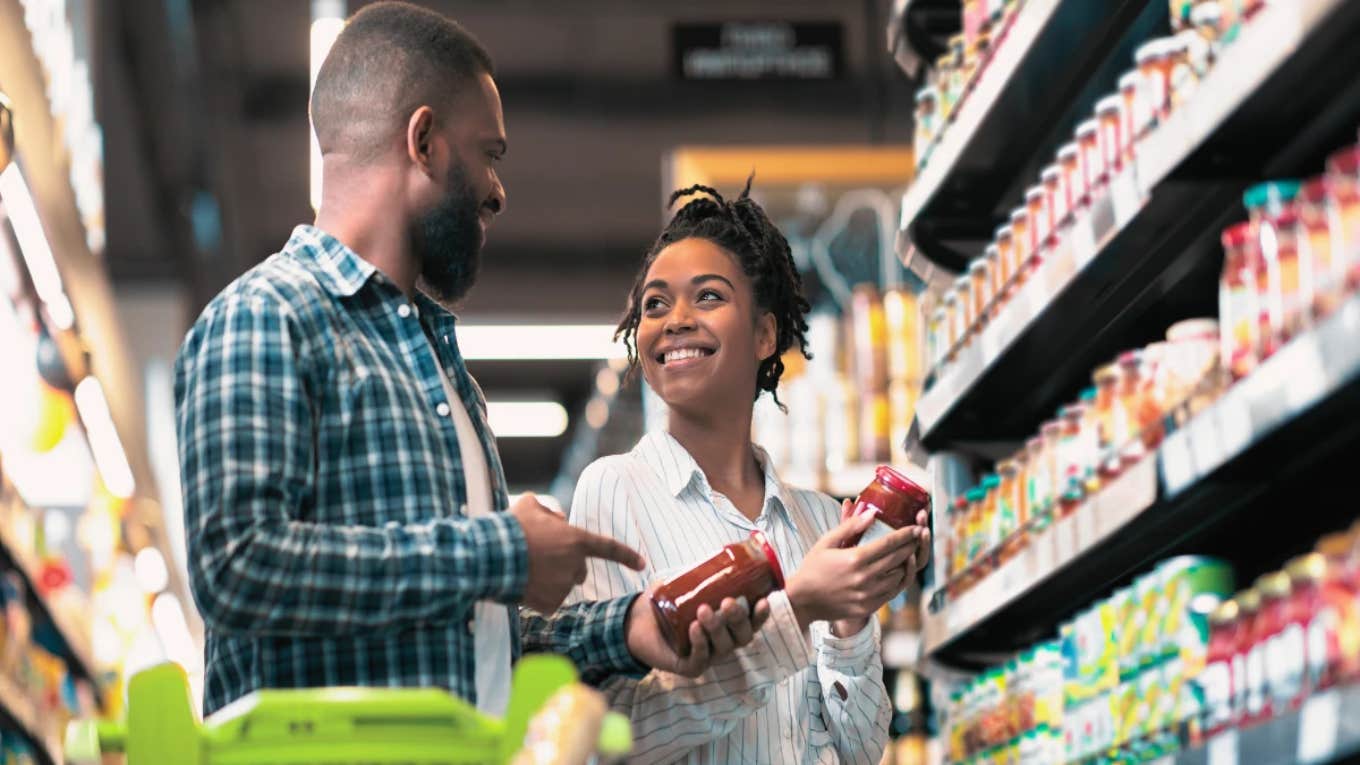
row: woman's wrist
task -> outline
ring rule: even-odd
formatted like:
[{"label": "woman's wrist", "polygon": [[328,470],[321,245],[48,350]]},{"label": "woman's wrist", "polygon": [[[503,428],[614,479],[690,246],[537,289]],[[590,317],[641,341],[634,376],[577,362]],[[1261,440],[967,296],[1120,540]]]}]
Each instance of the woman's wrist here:
[{"label": "woman's wrist", "polygon": [[830,628],[831,632],[835,637],[842,638],[847,638],[858,634],[869,625],[869,618],[848,618],[830,622]]}]

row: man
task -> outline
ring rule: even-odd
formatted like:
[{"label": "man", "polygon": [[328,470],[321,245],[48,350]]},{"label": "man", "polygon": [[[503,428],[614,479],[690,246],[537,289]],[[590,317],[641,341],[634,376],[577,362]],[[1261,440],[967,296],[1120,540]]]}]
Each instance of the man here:
[{"label": "man", "polygon": [[210,303],[187,336],[176,364],[176,400],[192,591],[207,626],[205,714],[259,687],[443,686],[494,715],[504,711],[512,661],[525,649],[563,652],[589,677],[643,673],[651,666],[694,676],[750,639],[769,609],[760,604],[753,615],[732,601],[702,613],[689,632],[696,646],[688,657],[675,656],[662,638],[650,608],[637,595],[555,611],[595,556],[641,569],[640,555],[612,539],[585,533],[526,496],[509,508],[504,479],[480,392],[458,353],[454,317],[416,288],[417,281],[440,302],[456,301],[471,287],[488,227],[507,202],[495,166],[508,150],[500,104],[487,52],[460,26],[434,13],[397,2],[369,6],[351,18],[319,72],[310,107],[323,158],[323,200],[314,226],[298,226],[284,249],[238,279]]}]

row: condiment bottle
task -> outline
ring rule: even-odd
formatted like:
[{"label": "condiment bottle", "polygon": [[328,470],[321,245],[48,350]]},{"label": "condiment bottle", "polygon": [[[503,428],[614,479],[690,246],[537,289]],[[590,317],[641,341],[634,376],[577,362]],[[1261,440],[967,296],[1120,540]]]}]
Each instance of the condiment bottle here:
[{"label": "condiment bottle", "polygon": [[1144,405],[1143,356],[1139,351],[1129,351],[1120,355],[1117,360],[1120,373],[1119,404],[1115,410],[1119,417],[1114,423],[1114,430],[1123,465],[1127,467],[1137,463],[1146,453],[1142,439]]},{"label": "condiment bottle", "polygon": [[1110,364],[1097,369],[1093,377],[1097,392],[1095,403],[1095,412],[1098,425],[1100,461],[1099,468],[1101,475],[1106,479],[1112,479],[1122,471],[1123,467],[1117,440],[1119,430],[1116,426],[1122,404],[1119,395],[1120,370],[1116,364]]},{"label": "condiment bottle", "polygon": [[1008,223],[998,227],[995,232],[993,243],[997,249],[999,263],[1003,264],[1003,269],[1007,283],[1007,289],[1011,289],[1009,283],[1015,279],[1017,267],[1014,248],[1012,228]]},{"label": "condiment bottle", "polygon": [[1080,209],[1089,204],[1089,190],[1080,160],[1080,151],[1078,145],[1075,141],[1064,145],[1058,150],[1057,159],[1063,175],[1063,185],[1067,194],[1067,206],[1069,213],[1074,215]]},{"label": "condiment bottle", "polygon": [[1233,666],[1241,640],[1240,608],[1235,600],[1227,600],[1218,606],[1209,618],[1210,635],[1205,664],[1197,679],[1203,698],[1201,730],[1205,737],[1211,737],[1233,725],[1234,721],[1233,701],[1234,697],[1233,676]]},{"label": "condiment bottle", "polygon": [[946,293],[944,304],[945,316],[945,324],[942,336],[944,341],[941,353],[942,365],[952,361],[956,358],[961,335],[959,330],[964,320],[960,315],[964,310],[959,304],[957,290]]},{"label": "condiment bottle", "polygon": [[1123,132],[1126,143],[1126,159],[1133,160],[1135,143],[1140,140],[1150,125],[1151,115],[1143,89],[1142,78],[1136,69],[1124,73],[1118,80],[1119,92],[1123,107],[1121,114],[1123,121]]},{"label": "condiment bottle", "polygon": [[1026,206],[1030,228],[1031,251],[1036,257],[1031,257],[1031,272],[1042,260],[1041,253],[1047,248],[1053,236],[1053,217],[1049,197],[1044,186],[1040,184],[1028,188],[1025,193]]},{"label": "condiment bottle", "polygon": [[1242,640],[1238,654],[1241,659],[1241,683],[1234,676],[1234,686],[1237,702],[1234,707],[1237,714],[1236,725],[1248,725],[1262,718],[1266,702],[1266,665],[1265,646],[1260,640],[1263,627],[1267,625],[1260,618],[1261,596],[1258,590],[1252,588],[1237,594],[1234,599],[1238,602],[1243,623]]},{"label": "condiment bottle", "polygon": [[1010,227],[1012,231],[1012,238],[1014,258],[1014,266],[1012,273],[1016,275],[1017,282],[1022,281],[1026,276],[1029,266],[1030,258],[1034,253],[1028,211],[1022,206],[1013,210],[1010,215]]},{"label": "condiment bottle", "polygon": [[1063,176],[1061,168],[1056,163],[1045,166],[1040,175],[1048,201],[1052,224],[1052,239],[1056,240],[1058,232],[1068,222],[1071,215],[1068,196],[1063,186]]},{"label": "condiment bottle", "polygon": [[1166,119],[1170,110],[1170,81],[1172,61],[1167,46],[1167,38],[1158,38],[1141,45],[1135,52],[1135,62],[1142,81],[1143,90],[1151,115],[1151,124],[1156,124]]},{"label": "condiment bottle", "polygon": [[1104,186],[1108,176],[1099,140],[1099,123],[1095,120],[1088,120],[1077,125],[1076,135],[1079,152],[1079,160],[1084,183],[1090,197],[1094,198]]},{"label": "condiment bottle", "polygon": [[1008,558],[1011,551],[1013,539],[1020,527],[1018,499],[1016,488],[1020,468],[1012,458],[997,463],[998,488],[997,493],[997,506],[999,534],[999,542],[1002,546],[1003,558]]},{"label": "condiment bottle", "polygon": [[1294,203],[1301,185],[1296,181],[1275,181],[1255,185],[1246,190],[1243,199],[1264,266],[1264,282],[1258,277],[1258,295],[1264,304],[1266,324],[1262,341],[1264,355],[1269,356],[1290,337],[1289,306],[1294,306],[1294,315],[1298,314],[1298,273],[1297,250],[1294,233],[1298,221]]},{"label": "condiment bottle", "polygon": [[1265,645],[1265,701],[1257,719],[1267,719],[1287,710],[1297,691],[1291,679],[1302,680],[1303,647],[1302,630],[1291,631],[1288,618],[1290,588],[1288,575],[1283,572],[1271,572],[1258,579],[1255,586],[1261,592],[1261,607],[1255,627],[1256,641]]},{"label": "condiment bottle", "polygon": [[1324,176],[1318,176],[1304,183],[1299,193],[1299,228],[1298,235],[1300,267],[1300,278],[1304,293],[1312,295],[1312,305],[1306,307],[1312,317],[1320,319],[1331,314],[1340,303],[1342,281],[1334,259],[1328,218],[1330,195],[1329,180]]},{"label": "condiment bottle", "polygon": [[972,281],[969,274],[965,273],[959,276],[954,283],[954,293],[958,299],[958,307],[955,330],[957,348],[966,347],[973,332],[978,318],[974,311],[974,301],[972,291]]},{"label": "condiment bottle", "polygon": [[972,315],[975,331],[984,326],[988,317],[988,310],[992,299],[991,286],[990,266],[986,258],[979,258],[971,261],[968,272],[971,285],[970,289],[971,301],[970,311]]},{"label": "condiment bottle", "polygon": [[994,474],[988,474],[982,478],[981,488],[984,493],[983,502],[983,531],[984,535],[983,548],[984,552],[989,553],[995,551],[1004,537],[1005,530],[1000,513],[1000,477]]},{"label": "condiment bottle", "polygon": [[1062,423],[1060,449],[1061,492],[1059,496],[1059,511],[1061,516],[1065,517],[1075,510],[1085,497],[1085,470],[1082,435],[1082,427],[1086,408],[1080,404],[1071,404],[1060,409],[1059,416]]},{"label": "condiment bottle", "polygon": [[1065,485],[1062,458],[1063,421],[1054,419],[1041,425],[1041,437],[1043,441],[1041,494],[1037,497],[1038,505],[1041,509],[1040,515],[1046,517],[1056,514],[1059,499]]},{"label": "condiment bottle", "polygon": [[1102,161],[1110,175],[1122,169],[1125,152],[1125,131],[1123,111],[1123,100],[1121,95],[1110,95],[1097,102],[1095,109],[1098,126],[1098,140]]},{"label": "condiment bottle", "polygon": [[1343,289],[1349,292],[1360,288],[1360,145],[1336,152],[1328,157],[1326,164],[1326,176],[1330,185],[1331,201],[1329,218],[1333,253],[1336,260],[1336,271],[1343,276]]},{"label": "condiment bottle", "polygon": [[988,319],[994,318],[1001,309],[1007,296],[1009,278],[1010,274],[1006,269],[1006,264],[1001,260],[999,248],[994,243],[988,245],[984,251],[983,258],[989,267],[987,271],[989,278],[988,292],[990,296],[990,304],[988,312]]},{"label": "condiment bottle", "polygon": [[1260,304],[1256,289],[1256,264],[1259,259],[1259,247],[1252,238],[1250,224],[1244,222],[1228,227],[1223,231],[1221,239],[1225,254],[1224,270],[1220,284],[1219,302],[1221,342],[1220,357],[1234,380],[1243,378],[1252,371],[1260,361]]},{"label": "condiment bottle", "polygon": [[687,656],[690,650],[689,627],[695,620],[700,605],[708,605],[716,611],[724,599],[744,597],[751,606],[777,589],[784,589],[784,576],[775,551],[761,532],[755,530],[746,541],[726,545],[715,555],[684,572],[669,578],[652,593],[651,603],[664,636],[678,656]]}]

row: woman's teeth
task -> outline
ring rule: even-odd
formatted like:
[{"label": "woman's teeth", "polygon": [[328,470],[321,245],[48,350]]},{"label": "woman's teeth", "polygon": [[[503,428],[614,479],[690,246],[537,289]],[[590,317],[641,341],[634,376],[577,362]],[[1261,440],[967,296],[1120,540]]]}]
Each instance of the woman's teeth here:
[{"label": "woman's teeth", "polygon": [[678,349],[667,352],[664,356],[664,363],[669,363],[673,361],[683,360],[697,358],[708,355],[711,352],[696,348],[687,348],[683,349]]}]

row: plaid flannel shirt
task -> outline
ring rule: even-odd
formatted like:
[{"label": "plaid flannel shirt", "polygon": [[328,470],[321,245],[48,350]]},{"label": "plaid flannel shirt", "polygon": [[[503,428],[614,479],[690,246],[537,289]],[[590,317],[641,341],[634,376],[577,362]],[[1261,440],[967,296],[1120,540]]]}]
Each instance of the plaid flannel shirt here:
[{"label": "plaid flannel shirt", "polygon": [[176,363],[175,390],[191,590],[207,627],[205,714],[258,688],[341,686],[438,686],[475,703],[475,661],[471,619],[476,601],[492,600],[508,604],[516,659],[522,650],[562,652],[591,679],[646,671],[626,651],[625,616],[634,596],[566,608],[549,618],[513,607],[523,596],[528,574],[528,550],[521,525],[507,512],[469,520],[459,444],[439,374],[447,373],[471,418],[486,452],[497,511],[508,507],[506,484],[481,394],[457,350],[454,316],[421,294],[412,302],[384,275],[326,232],[307,225],[296,227],[286,247],[235,281],[210,303],[187,335]]}]

